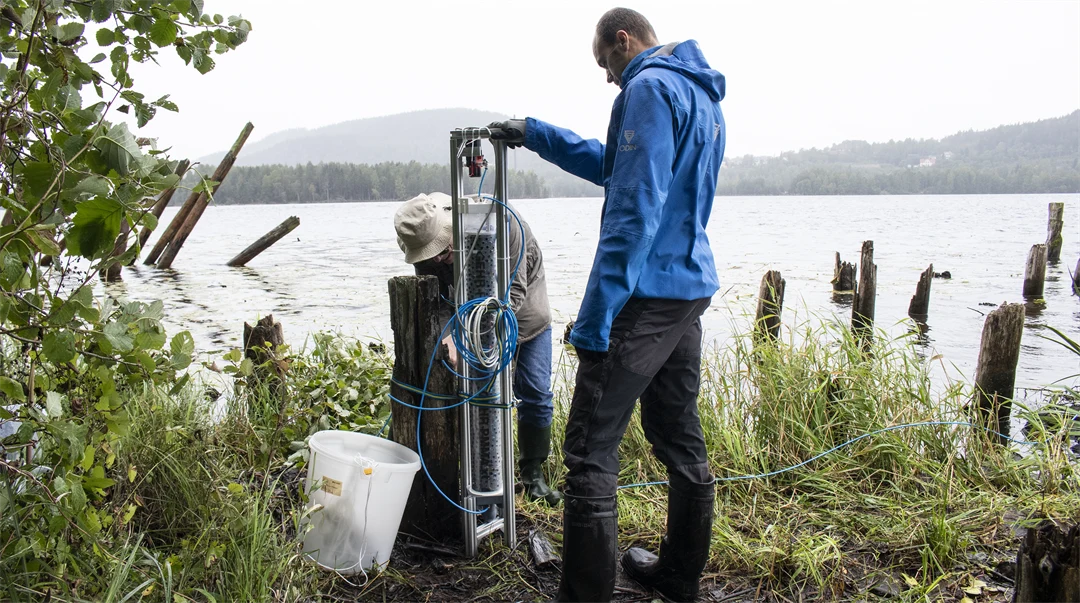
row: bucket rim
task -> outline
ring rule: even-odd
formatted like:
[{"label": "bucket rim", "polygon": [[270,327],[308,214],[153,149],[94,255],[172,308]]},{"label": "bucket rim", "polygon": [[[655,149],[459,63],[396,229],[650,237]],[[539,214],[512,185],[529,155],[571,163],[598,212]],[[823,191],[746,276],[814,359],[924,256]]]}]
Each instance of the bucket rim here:
[{"label": "bucket rim", "polygon": [[370,441],[409,458],[409,462],[389,462],[377,461],[379,468],[391,472],[417,472],[420,468],[420,458],[416,452],[402,445],[387,439],[360,433],[342,430],[322,430],[312,435],[308,441],[308,448],[314,452],[345,464],[358,465],[352,456],[339,454],[329,448],[319,440],[330,437],[343,437],[347,439]]}]

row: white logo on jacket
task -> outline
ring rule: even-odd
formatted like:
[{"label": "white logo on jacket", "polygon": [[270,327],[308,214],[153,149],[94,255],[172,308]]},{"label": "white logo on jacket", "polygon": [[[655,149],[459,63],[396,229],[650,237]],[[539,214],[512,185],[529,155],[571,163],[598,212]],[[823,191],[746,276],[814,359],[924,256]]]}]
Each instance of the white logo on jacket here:
[{"label": "white logo on jacket", "polygon": [[632,151],[638,149],[637,145],[629,144],[635,136],[635,130],[624,130],[623,135],[627,144],[620,145],[618,148],[619,151]]},{"label": "white logo on jacket", "polygon": [[716,140],[721,128],[721,126],[718,122],[717,124],[714,124],[714,135],[713,139]]}]

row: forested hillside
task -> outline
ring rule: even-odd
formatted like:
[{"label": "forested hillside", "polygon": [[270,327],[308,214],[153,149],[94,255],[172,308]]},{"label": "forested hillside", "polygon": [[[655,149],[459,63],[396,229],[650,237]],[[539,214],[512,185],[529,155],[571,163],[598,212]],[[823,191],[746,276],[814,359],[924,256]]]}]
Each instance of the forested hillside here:
[{"label": "forested hillside", "polygon": [[[778,156],[727,156],[720,172],[717,195],[779,195],[1065,193],[1080,192],[1080,109],[1066,116],[982,131],[966,131],[942,138],[871,143],[854,139],[823,148],[786,152]],[[484,124],[504,116],[472,110],[445,109],[354,121],[315,130],[294,130],[277,133],[244,149],[239,162],[215,197],[218,203],[283,203],[406,199],[422,192],[449,191],[448,132],[455,126]],[[529,151],[520,148],[511,154],[511,195],[516,198],[600,196],[602,189],[561,171]]]}]

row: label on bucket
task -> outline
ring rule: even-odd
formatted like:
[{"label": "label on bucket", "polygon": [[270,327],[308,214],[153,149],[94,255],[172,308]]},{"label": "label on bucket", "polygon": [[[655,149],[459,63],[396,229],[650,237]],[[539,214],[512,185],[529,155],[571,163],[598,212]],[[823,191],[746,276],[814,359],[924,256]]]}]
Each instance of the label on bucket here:
[{"label": "label on bucket", "polygon": [[337,496],[341,496],[342,492],[342,482],[338,480],[324,476],[322,489],[329,494]]}]

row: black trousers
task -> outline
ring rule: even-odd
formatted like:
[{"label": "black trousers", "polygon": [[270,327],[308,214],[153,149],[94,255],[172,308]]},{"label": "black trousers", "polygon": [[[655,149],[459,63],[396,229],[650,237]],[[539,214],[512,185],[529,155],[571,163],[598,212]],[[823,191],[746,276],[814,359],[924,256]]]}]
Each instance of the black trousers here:
[{"label": "black trousers", "polygon": [[567,469],[566,494],[580,497],[606,497],[616,495],[619,467],[618,448],[638,399],[641,403],[641,417],[645,435],[657,456],[668,469],[669,479],[697,484],[710,483],[713,479],[709,471],[704,439],[697,410],[702,342],[701,316],[710,303],[708,298],[693,301],[631,298],[613,321],[609,349],[605,354],[579,349],[579,364],[565,438],[564,455]]}]

